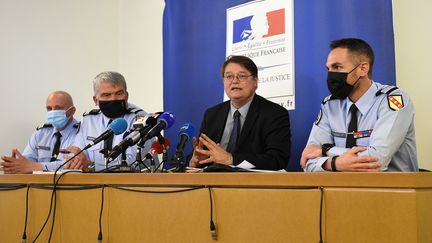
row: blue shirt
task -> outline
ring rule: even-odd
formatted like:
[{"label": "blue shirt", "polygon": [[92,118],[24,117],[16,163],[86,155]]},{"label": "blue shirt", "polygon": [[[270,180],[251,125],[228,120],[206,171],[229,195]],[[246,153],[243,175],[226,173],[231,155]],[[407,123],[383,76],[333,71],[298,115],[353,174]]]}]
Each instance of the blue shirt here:
[{"label": "blue shirt", "polygon": [[[53,170],[62,164],[60,158],[55,161],[50,162],[56,139],[54,134],[58,131],[50,124],[45,124],[42,126],[37,128],[37,130],[31,137],[29,141],[22,154],[25,157],[29,160],[36,162],[41,162],[44,169],[49,170]],[[74,119],[60,132],[62,136],[61,138],[60,149],[64,149],[74,143],[75,137],[79,129],[78,121]]]},{"label": "blue shirt", "polygon": [[[99,109],[84,114],[81,123],[80,130],[77,135],[75,141],[75,146],[76,146],[82,149],[88,144],[108,129],[108,123],[110,119],[104,115]],[[83,152],[88,160],[95,162],[95,171],[105,170],[106,166],[104,155],[100,152],[104,146],[104,142],[102,141]],[[128,130],[132,129],[134,123],[137,115],[143,116],[147,114],[135,105],[128,103],[128,111],[130,112],[122,117],[128,122]],[[137,145],[130,147],[126,150],[126,161],[130,164],[136,161],[136,153]],[[124,139],[122,134],[118,135],[114,135],[112,146],[119,144]],[[143,150],[142,148],[142,153],[146,154],[151,148],[152,142],[155,140],[150,140],[145,143]],[[113,161],[109,163],[109,167],[118,165],[121,160],[121,155]]]},{"label": "blue shirt", "polygon": [[[415,137],[414,120],[414,108],[412,102],[406,93],[392,86],[383,85],[373,82],[371,86],[355,104],[359,110],[357,114],[358,118],[358,132],[353,134],[357,136],[356,141],[357,146],[365,147],[367,150],[358,154],[358,156],[372,156],[377,157],[383,171],[418,171],[418,166]],[[327,143],[336,145],[328,151],[329,156],[341,155],[349,149],[345,148],[348,125],[351,118],[349,108],[353,104],[349,98],[342,99],[329,99],[329,96],[323,103],[317,119],[313,126],[308,140],[307,145],[315,144],[320,146]],[[325,171],[322,167],[328,157],[319,157],[319,158],[308,160],[305,171]]]}]

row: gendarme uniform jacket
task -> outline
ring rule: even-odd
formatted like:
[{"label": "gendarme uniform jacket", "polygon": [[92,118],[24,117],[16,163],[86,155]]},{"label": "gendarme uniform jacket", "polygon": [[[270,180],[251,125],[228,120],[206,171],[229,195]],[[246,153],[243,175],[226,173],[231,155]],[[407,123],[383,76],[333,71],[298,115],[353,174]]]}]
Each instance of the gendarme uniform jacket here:
[{"label": "gendarme uniform jacket", "polygon": [[[50,162],[52,155],[54,146],[56,139],[55,135],[54,135],[57,131],[51,124],[47,123],[43,125],[38,127],[36,132],[32,135],[27,145],[22,154],[29,160],[37,162],[41,162],[44,169],[47,170],[54,170],[62,164],[60,155],[56,161]],[[64,149],[69,146],[73,145],[76,135],[79,129],[79,123],[73,118],[72,122],[67,125],[66,128],[59,132],[62,134],[60,148]]]},{"label": "gendarme uniform jacket", "polygon": [[[358,109],[357,115],[358,121],[358,131],[353,132],[356,142],[356,146],[361,146],[366,148],[367,150],[358,154],[358,156],[373,156],[378,158],[382,171],[418,171],[418,167],[414,123],[414,109],[413,104],[407,94],[396,87],[384,85],[373,82],[371,86],[367,91],[355,104]],[[328,151],[330,156],[341,155],[348,150],[345,146],[348,127],[351,116],[349,110],[352,103],[349,98],[342,99],[333,99],[330,95],[323,102],[317,119],[312,128],[307,144],[323,145],[324,144],[334,144],[335,146]],[[305,171],[324,171],[322,165],[329,157],[320,157],[318,158],[309,160],[306,165]]]},{"label": "gendarme uniform jacket", "polygon": [[[92,141],[108,129],[109,118],[104,115],[98,108],[84,114],[81,123],[81,127],[76,137],[75,146],[83,148]],[[87,159],[95,163],[95,169],[97,172],[106,168],[105,160],[102,151],[104,144],[105,143],[101,142],[82,152],[86,155]],[[132,128],[137,116],[138,115],[142,116],[146,115],[146,112],[131,103],[128,103],[128,112],[122,117],[128,122],[128,131]],[[136,160],[136,146],[131,146],[126,151],[126,156],[128,164],[130,164]],[[112,143],[113,147],[118,144],[123,140],[123,134],[115,135]],[[153,140],[148,140],[145,145],[142,153],[146,154],[151,148]],[[113,166],[118,165],[121,159],[120,156],[115,160],[108,165]]]}]

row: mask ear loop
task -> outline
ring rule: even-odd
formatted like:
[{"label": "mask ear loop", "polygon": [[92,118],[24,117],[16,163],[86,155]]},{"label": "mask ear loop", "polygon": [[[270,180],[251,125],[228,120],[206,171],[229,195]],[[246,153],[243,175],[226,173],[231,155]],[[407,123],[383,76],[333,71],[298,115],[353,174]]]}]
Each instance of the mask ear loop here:
[{"label": "mask ear loop", "polygon": [[69,120],[70,117],[68,117],[67,112],[73,107],[75,107],[73,105],[71,106],[67,109],[65,110],[65,114],[68,120]]},{"label": "mask ear loop", "polygon": [[[360,63],[349,72],[348,71],[348,75],[347,76],[360,66],[362,63],[361,61]],[[351,85],[354,87],[356,87],[357,84],[361,77],[361,76]],[[347,80],[346,81],[347,83]]]},{"label": "mask ear loop", "polygon": [[349,74],[359,67],[362,63],[361,61],[357,66],[356,66],[349,72],[347,73]]}]

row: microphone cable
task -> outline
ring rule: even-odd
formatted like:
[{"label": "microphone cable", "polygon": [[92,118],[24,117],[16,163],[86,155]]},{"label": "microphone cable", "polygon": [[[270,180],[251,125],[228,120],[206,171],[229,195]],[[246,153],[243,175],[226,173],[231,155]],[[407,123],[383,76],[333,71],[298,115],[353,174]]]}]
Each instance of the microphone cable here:
[{"label": "microphone cable", "polygon": [[[70,185],[58,186],[57,184],[57,189],[55,190],[85,190],[101,188],[105,185],[96,184],[92,184],[88,185],[84,184],[85,185],[76,184],[78,185]],[[49,184],[35,184],[33,185],[29,185],[29,187],[46,190],[53,190],[53,185]],[[53,215],[52,226],[54,225],[55,221],[55,212]],[[75,171],[66,171],[68,172],[64,172],[61,176],[72,172],[77,172]],[[50,238],[53,232],[53,227],[51,227],[50,236]],[[51,238],[50,239],[46,242],[50,242]],[[53,210],[51,206],[50,210]],[[54,212],[55,210],[55,205],[54,207]],[[37,240],[36,238],[33,242]]]},{"label": "microphone cable", "polygon": [[[43,231],[48,221],[50,216],[53,209],[53,202],[54,204],[54,210],[55,210],[56,188],[59,181],[62,176],[70,172],[77,172],[75,171],[68,171],[61,174],[57,180],[56,179],[57,172],[67,163],[78,156],[80,154],[85,150],[80,150],[79,152],[67,160],[62,164],[54,171],[53,178],[53,185],[50,203],[50,206],[48,214],[43,225],[39,231],[36,237],[32,242],[33,243],[37,240]],[[48,242],[50,242],[52,232],[52,228],[51,230],[50,237]],[[54,224],[50,227],[54,228]],[[53,213],[55,216],[55,212]],[[53,216],[53,220],[54,222],[54,218]]]},{"label": "microphone cable", "polygon": [[22,238],[22,242],[25,243],[27,238],[26,232],[28,209],[28,185],[26,184],[0,184],[0,191],[4,191],[15,190],[21,189],[27,187],[26,200],[26,205],[25,220],[23,233]]},{"label": "microphone cable", "polygon": [[99,226],[98,243],[101,243],[103,238],[102,235],[102,218],[104,203],[104,188],[107,186],[114,189],[122,190],[131,192],[150,193],[161,194],[178,193],[196,190],[204,188],[202,186],[176,190],[164,191],[157,191],[139,190],[131,189],[116,185],[103,185],[102,188],[102,193],[101,204],[99,220]]},{"label": "microphone cable", "polygon": [[77,172],[75,171],[66,171],[61,174],[55,183],[53,187],[54,199],[54,204],[53,213],[52,222],[51,226],[50,231],[48,242],[49,243],[51,242],[52,235],[54,227],[56,211],[56,193],[59,181],[60,181],[60,178],[66,174],[73,172]]},{"label": "microphone cable", "polygon": [[210,210],[210,231],[212,240],[217,241],[217,236],[216,227],[213,220],[213,199],[212,194],[211,187],[208,187],[209,194]]},{"label": "microphone cable", "polygon": [[318,187],[320,191],[320,203],[319,220],[319,234],[320,240],[319,238],[319,243],[323,243],[322,232],[322,221],[323,211],[322,213],[323,209],[323,200],[324,192],[324,188],[320,186],[321,187]]},{"label": "microphone cable", "polygon": [[22,243],[25,243],[27,241],[27,237],[26,233],[28,218],[28,201],[30,185],[27,185],[26,193],[25,208],[25,215],[24,228],[22,238]]},{"label": "microphone cable", "polygon": [[100,210],[99,221],[99,231],[97,239],[98,243],[102,243],[103,236],[102,233],[102,219],[104,204],[104,195],[105,185],[102,185],[101,202]]},{"label": "microphone cable", "polygon": [[[320,192],[319,218],[319,239],[318,243],[324,243],[322,235],[323,210],[324,198],[324,187],[308,186],[301,186],[295,187],[297,186],[291,187],[292,186],[286,187],[269,187],[247,186],[243,186],[245,187],[241,187],[243,189],[285,189],[290,190],[313,189],[318,189]],[[234,186],[204,186],[207,187],[209,191],[210,207],[210,231],[212,240],[217,241],[217,236],[216,225],[213,220],[213,202],[212,193],[211,189],[214,188],[240,188],[240,187]]]}]

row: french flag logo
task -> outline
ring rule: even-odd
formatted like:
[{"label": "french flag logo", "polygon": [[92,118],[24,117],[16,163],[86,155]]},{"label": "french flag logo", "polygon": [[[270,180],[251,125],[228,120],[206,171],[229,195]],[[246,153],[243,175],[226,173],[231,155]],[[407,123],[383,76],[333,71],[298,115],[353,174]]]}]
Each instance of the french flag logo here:
[{"label": "french flag logo", "polygon": [[268,37],[285,33],[285,10],[284,8],[265,13],[252,15],[241,18],[233,21],[233,42],[234,44],[242,41],[258,39]]}]

